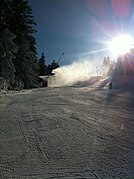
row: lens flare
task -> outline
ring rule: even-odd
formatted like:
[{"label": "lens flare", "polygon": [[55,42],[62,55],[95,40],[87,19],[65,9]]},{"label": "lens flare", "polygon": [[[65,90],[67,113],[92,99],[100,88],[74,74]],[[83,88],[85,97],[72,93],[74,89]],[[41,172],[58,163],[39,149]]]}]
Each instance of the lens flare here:
[{"label": "lens flare", "polygon": [[108,41],[109,50],[116,56],[123,55],[129,52],[131,48],[133,48],[134,41],[132,37],[130,35],[126,34],[122,34],[122,35],[117,36],[114,38],[109,42]]}]

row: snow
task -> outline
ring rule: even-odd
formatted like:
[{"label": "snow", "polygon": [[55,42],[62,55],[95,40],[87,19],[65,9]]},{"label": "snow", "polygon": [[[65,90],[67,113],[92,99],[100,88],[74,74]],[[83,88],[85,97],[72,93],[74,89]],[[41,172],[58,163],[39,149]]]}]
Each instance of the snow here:
[{"label": "snow", "polygon": [[25,90],[18,92],[11,92],[3,94],[0,94],[0,139],[1,143],[0,152],[0,160],[1,178],[89,178],[93,179],[100,178],[134,178],[134,140],[133,136],[134,130],[134,96],[131,91],[119,90],[114,89],[110,90],[103,88],[96,88],[94,84],[92,87],[76,84],[78,85],[72,86],[57,87],[51,86],[40,89]]}]

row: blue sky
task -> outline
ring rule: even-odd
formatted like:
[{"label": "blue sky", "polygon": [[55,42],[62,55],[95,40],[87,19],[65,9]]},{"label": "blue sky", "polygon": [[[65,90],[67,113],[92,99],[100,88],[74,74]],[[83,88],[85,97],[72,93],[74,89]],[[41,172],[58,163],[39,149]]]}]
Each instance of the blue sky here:
[{"label": "blue sky", "polygon": [[99,56],[101,50],[106,46],[102,43],[108,39],[117,32],[123,32],[132,31],[133,24],[133,20],[132,7],[133,5],[131,0],[29,0],[29,4],[32,6],[33,12],[34,17],[37,24],[37,32],[35,35],[37,43],[37,48],[38,58],[43,51],[46,57],[46,64],[51,63],[53,59],[58,60],[62,52],[66,53],[60,63],[60,65],[72,63],[73,59],[83,58],[91,53]]}]

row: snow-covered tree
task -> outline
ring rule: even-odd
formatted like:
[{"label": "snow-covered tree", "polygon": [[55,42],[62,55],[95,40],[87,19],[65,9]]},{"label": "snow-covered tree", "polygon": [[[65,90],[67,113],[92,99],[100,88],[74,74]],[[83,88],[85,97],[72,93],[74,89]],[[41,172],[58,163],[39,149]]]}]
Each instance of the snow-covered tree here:
[{"label": "snow-covered tree", "polygon": [[16,70],[15,76],[16,74],[16,79],[20,81],[23,81],[25,89],[26,88],[32,88],[36,82],[37,81],[38,71],[38,67],[36,55],[35,38],[33,37],[33,33],[36,32],[36,31],[33,26],[37,24],[34,21],[32,14],[32,9],[29,5],[27,0],[11,0],[10,3],[10,10],[11,12],[10,17],[8,20],[9,28],[16,36],[16,38],[14,40],[15,43],[18,47],[18,51],[19,52],[15,53],[15,57],[16,57],[13,62]]},{"label": "snow-covered tree", "polygon": [[8,88],[13,88],[13,87],[15,83],[15,75],[14,77],[15,69],[13,63],[13,61],[12,61],[14,57],[13,53],[17,52],[17,47],[13,42],[13,38],[14,40],[15,36],[8,28],[7,20],[9,13],[9,9],[8,2],[10,1],[5,0],[1,0],[0,3],[0,10],[1,8],[0,15],[0,77],[2,77],[6,80],[8,84],[7,85]]}]

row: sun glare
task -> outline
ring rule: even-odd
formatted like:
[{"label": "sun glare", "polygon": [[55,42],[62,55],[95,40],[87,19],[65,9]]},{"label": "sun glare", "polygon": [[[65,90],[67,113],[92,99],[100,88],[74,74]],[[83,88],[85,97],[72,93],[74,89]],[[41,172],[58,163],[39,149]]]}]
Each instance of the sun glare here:
[{"label": "sun glare", "polygon": [[110,51],[114,54],[113,55],[117,56],[122,55],[130,51],[130,50],[133,46],[134,42],[133,38],[129,35],[127,34],[123,34],[125,35],[121,35],[117,36],[114,38],[108,43]]}]

